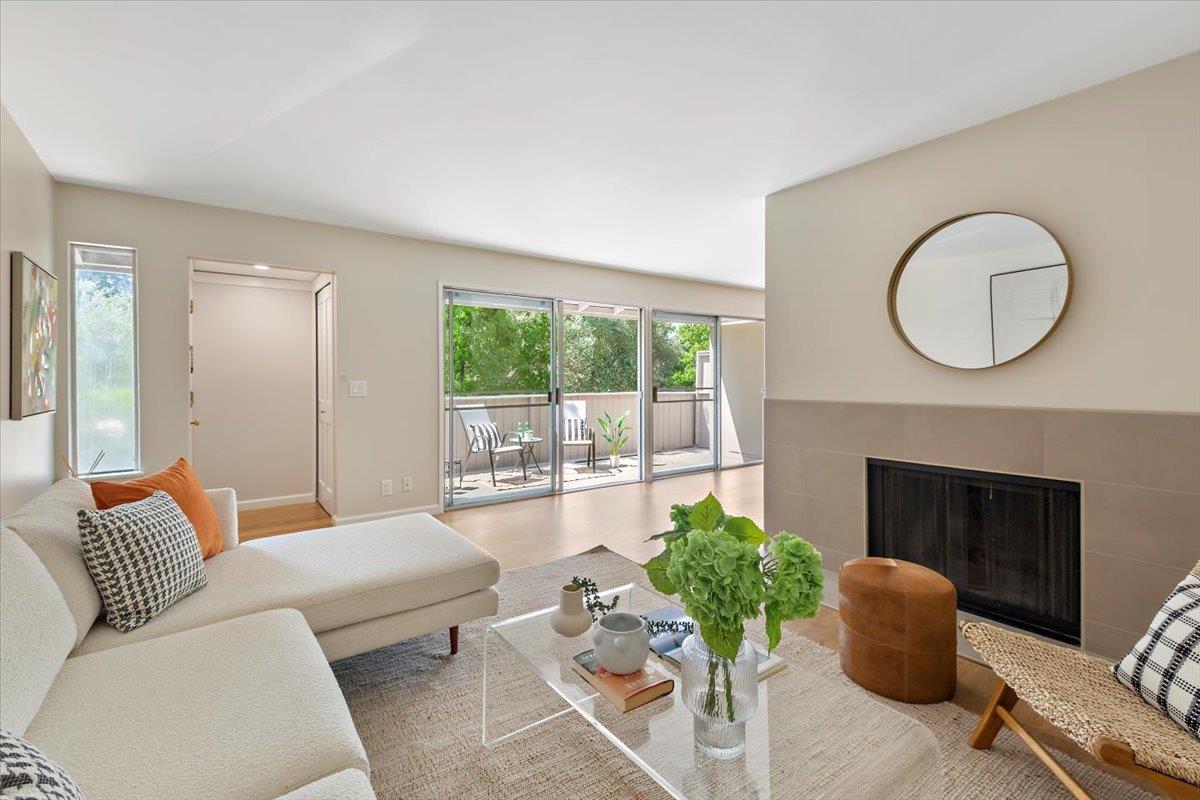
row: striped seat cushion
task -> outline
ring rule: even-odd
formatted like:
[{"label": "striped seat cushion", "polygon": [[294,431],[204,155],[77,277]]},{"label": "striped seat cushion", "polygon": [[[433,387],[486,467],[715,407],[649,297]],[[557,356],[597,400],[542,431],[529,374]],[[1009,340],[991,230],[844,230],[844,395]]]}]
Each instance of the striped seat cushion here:
[{"label": "striped seat cushion", "polygon": [[1134,691],[1147,703],[1156,707],[1194,736],[1200,739],[1200,575],[1190,574],[1176,586],[1154,618],[1148,631],[1135,645],[1131,652],[1111,669],[1117,680]]},{"label": "striped seat cushion", "polygon": [[482,449],[492,450],[501,446],[503,438],[497,426],[491,422],[485,423],[467,425],[472,444]]}]

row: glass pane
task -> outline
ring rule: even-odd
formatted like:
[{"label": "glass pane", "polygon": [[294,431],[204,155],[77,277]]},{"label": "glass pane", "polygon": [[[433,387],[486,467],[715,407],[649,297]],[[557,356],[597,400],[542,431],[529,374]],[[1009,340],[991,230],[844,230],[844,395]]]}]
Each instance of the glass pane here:
[{"label": "glass pane", "polygon": [[715,431],[713,413],[715,366],[713,359],[713,340],[714,322],[711,318],[656,314],[652,326],[652,358],[653,384],[656,388],[654,402],[654,473],[659,474],[714,465]]},{"label": "glass pane", "polygon": [[564,301],[562,325],[563,451],[563,489],[574,490],[636,480],[641,476],[639,445],[640,414],[638,388],[640,313],[637,309],[578,301]]},{"label": "glass pane", "polygon": [[720,322],[721,374],[721,413],[720,426],[721,452],[720,465],[725,467],[761,461],[763,457],[763,404],[765,393],[765,323],[760,320],[722,318]]},{"label": "glass pane", "polygon": [[553,303],[540,299],[450,291],[445,305],[446,401],[449,446],[445,468],[448,504],[455,505],[551,492],[554,469],[552,428],[555,420],[549,398],[551,387]]},{"label": "glass pane", "polygon": [[135,310],[133,251],[113,248],[75,247],[74,251],[75,419],[77,469],[82,473],[104,473],[139,469],[137,424]]}]

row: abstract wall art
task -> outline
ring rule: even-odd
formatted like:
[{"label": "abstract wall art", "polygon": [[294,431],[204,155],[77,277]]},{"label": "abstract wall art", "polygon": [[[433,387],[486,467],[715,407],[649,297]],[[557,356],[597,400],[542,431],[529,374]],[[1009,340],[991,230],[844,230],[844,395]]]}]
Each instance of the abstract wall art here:
[{"label": "abstract wall art", "polygon": [[11,255],[12,295],[11,332],[12,346],[11,365],[12,381],[10,415],[13,420],[56,410],[56,373],[58,322],[57,278],[20,253],[14,251]]}]

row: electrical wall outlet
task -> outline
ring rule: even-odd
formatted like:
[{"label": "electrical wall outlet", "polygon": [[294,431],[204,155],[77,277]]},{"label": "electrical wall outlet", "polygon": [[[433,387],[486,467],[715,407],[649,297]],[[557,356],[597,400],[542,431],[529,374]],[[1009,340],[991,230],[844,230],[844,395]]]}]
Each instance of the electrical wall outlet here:
[{"label": "electrical wall outlet", "polygon": [[381,480],[380,487],[381,496],[391,496],[394,492],[394,485],[392,479]]},{"label": "electrical wall outlet", "polygon": [[410,477],[404,477],[402,481],[402,492],[411,492],[413,488],[413,479]]}]

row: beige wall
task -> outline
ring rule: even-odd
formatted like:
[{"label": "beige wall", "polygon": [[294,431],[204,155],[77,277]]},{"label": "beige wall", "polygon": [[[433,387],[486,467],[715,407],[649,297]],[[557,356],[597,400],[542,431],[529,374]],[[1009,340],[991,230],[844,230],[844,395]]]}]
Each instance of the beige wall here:
[{"label": "beige wall", "polygon": [[[1200,55],[1194,54],[772,195],[767,198],[768,393],[771,398],[963,404],[1156,411],[1200,411],[1200,191]],[[890,327],[885,302],[890,273],[909,243],[934,224],[961,213],[1000,209],[1028,216],[1050,229],[1063,243],[1074,267],[1074,296],[1062,326],[1040,349],[1012,364],[980,372],[956,371],[928,363],[906,348]]]},{"label": "beige wall", "polygon": [[237,283],[195,282],[192,289],[197,308],[193,318],[195,417],[201,424],[193,432],[193,460],[199,479],[207,486],[232,486],[241,503],[282,498],[294,503],[314,499],[316,462],[315,299],[309,282],[259,280],[257,286],[244,279]]},{"label": "beige wall", "polygon": [[[55,206],[56,246],[65,255],[68,240],[135,246],[138,250],[143,461],[148,469],[167,463],[187,450],[187,263],[189,256],[328,270],[337,274],[338,395],[337,400],[338,515],[342,518],[438,504],[440,495],[438,362],[438,283],[663,307],[674,310],[746,316],[763,316],[763,292],[499,253],[61,183],[57,186]],[[368,380],[370,393],[364,398],[347,398],[347,380]],[[380,497],[379,481],[393,478],[398,490],[393,497]],[[399,493],[402,477],[413,476],[413,493]]]},{"label": "beige wall", "polygon": [[[60,398],[58,411],[15,421],[10,419],[10,359],[11,251],[21,251],[49,272],[60,274],[55,265],[52,231],[54,182],[6,109],[0,106],[0,516],[8,514],[49,485],[55,472],[55,417],[66,413]],[[60,282],[60,309],[65,303],[65,282]],[[60,352],[64,347],[64,331],[60,329]],[[60,366],[59,385],[66,381]]]},{"label": "beige wall", "polygon": [[[722,452],[739,453],[744,460],[757,460],[763,458],[763,396],[765,359],[765,323],[760,321],[721,324],[720,336],[722,380],[721,426],[720,431]],[[724,463],[738,463],[736,458],[724,457]]]}]

